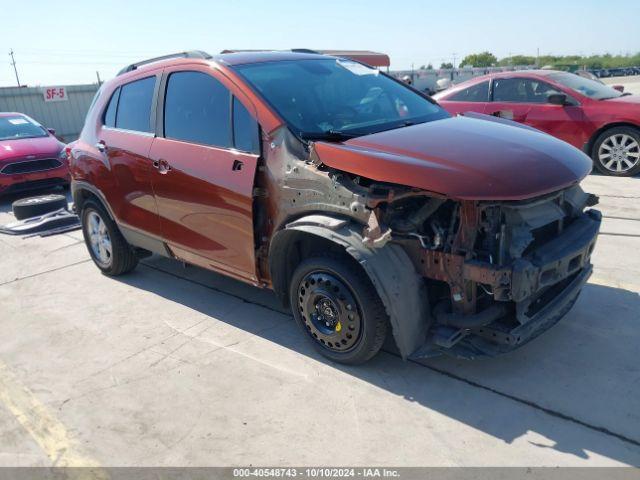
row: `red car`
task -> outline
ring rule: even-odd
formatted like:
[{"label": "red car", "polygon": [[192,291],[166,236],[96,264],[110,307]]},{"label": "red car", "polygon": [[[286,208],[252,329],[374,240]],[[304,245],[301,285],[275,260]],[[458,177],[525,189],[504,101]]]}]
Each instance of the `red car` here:
[{"label": "red car", "polygon": [[47,130],[37,122],[24,114],[18,113],[0,112],[0,194],[67,184],[69,183],[69,175],[68,164],[64,149],[65,145],[55,138],[53,130]]},{"label": "red car", "polygon": [[497,116],[523,123],[559,138],[584,151],[591,156],[597,169],[604,174],[618,176],[631,176],[640,172],[640,97],[621,92],[604,84],[571,73],[547,70],[495,73],[473,79],[433,96],[449,112],[455,114],[471,111]]},{"label": "red car", "polygon": [[272,288],[293,314],[304,335],[325,356],[341,363],[362,363],[380,350],[389,329],[403,358],[423,358],[443,352],[468,358],[502,353],[524,344],[551,326],[569,311],[592,269],[590,260],[602,216],[591,208],[597,199],[581,190],[579,183],[592,169],[591,161],[584,153],[551,136],[499,118],[452,117],[428,97],[377,70],[351,60],[312,54],[280,52],[229,53],[213,57],[202,52],[186,52],[129,65],[99,89],[80,137],[70,150],[73,195],[90,256],[105,275],[121,275],[134,269],[140,257],[154,253],[213,270],[258,286]]}]

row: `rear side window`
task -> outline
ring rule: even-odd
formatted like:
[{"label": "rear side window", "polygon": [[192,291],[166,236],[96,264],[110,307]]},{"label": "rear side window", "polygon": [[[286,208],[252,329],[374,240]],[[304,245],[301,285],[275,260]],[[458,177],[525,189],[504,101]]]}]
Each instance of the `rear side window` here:
[{"label": "rear side window", "polygon": [[241,102],[235,97],[233,97],[233,132],[234,148],[246,152],[259,154],[259,131],[257,122],[253,118]]},{"label": "rear side window", "polygon": [[117,106],[120,92],[120,88],[117,88],[115,92],[113,93],[106,110],[104,116],[104,125],[108,127],[115,127]]},{"label": "rear side window", "polygon": [[120,87],[120,91],[116,119],[116,127],[123,129],[144,132],[152,132],[150,119],[151,109],[156,78],[154,76],[126,84]]},{"label": "rear side window", "polygon": [[164,108],[164,131],[165,137],[178,140],[226,148],[231,147],[231,121],[230,108],[231,100],[230,93],[221,83],[211,76],[200,72],[177,72],[170,75],[168,80]]},{"label": "rear side window", "polygon": [[487,81],[479,84],[474,85],[455,93],[445,100],[451,101],[472,102],[488,102],[489,86],[489,82]]}]

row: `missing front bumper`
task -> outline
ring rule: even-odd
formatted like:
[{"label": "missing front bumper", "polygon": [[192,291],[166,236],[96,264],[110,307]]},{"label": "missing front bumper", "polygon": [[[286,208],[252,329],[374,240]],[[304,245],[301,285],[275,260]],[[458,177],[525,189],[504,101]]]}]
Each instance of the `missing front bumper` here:
[{"label": "missing front bumper", "polygon": [[465,281],[479,283],[493,289],[495,302],[504,302],[512,307],[512,313],[499,321],[474,328],[456,328],[436,324],[432,328],[426,344],[412,355],[413,358],[423,358],[444,353],[458,357],[473,358],[484,356],[493,356],[510,351],[528,342],[555,324],[571,309],[584,285],[592,273],[590,258],[594,249],[601,222],[601,213],[590,209],[574,222],[559,236],[534,251],[530,256],[516,260],[510,267],[503,267],[475,261],[466,261],[459,256],[427,252],[423,264],[431,271],[441,271],[443,280],[456,275]]}]

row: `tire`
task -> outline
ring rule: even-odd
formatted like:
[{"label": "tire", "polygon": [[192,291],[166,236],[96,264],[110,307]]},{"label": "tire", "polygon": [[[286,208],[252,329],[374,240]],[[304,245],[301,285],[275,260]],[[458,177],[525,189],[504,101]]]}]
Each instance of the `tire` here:
[{"label": "tire", "polygon": [[24,219],[38,216],[64,208],[68,208],[67,198],[63,195],[55,194],[48,194],[20,199],[13,202],[12,207],[13,213],[17,220],[22,220]]},{"label": "tire", "polygon": [[136,267],[138,260],[134,250],[123,237],[117,226],[102,206],[92,200],[88,200],[83,205],[80,217],[84,239],[91,257],[98,268],[105,274],[111,276],[117,276],[130,272]]},{"label": "tire", "polygon": [[384,306],[370,280],[362,268],[350,256],[327,254],[306,259],[300,263],[294,272],[289,287],[289,296],[294,318],[314,347],[319,353],[335,362],[354,365],[364,363],[376,355],[384,343],[389,322]]},{"label": "tire", "polygon": [[598,171],[606,175],[615,176],[633,176],[640,172],[640,130],[632,127],[621,126],[608,129],[601,133],[595,140],[592,152],[592,157],[595,166]]}]

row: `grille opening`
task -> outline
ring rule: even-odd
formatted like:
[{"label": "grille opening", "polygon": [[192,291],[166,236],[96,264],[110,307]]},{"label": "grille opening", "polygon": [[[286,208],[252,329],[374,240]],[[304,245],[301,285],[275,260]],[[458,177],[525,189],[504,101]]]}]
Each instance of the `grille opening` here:
[{"label": "grille opening", "polygon": [[534,300],[531,303],[526,311],[525,315],[530,318],[532,317],[540,311],[550,302],[557,297],[559,291],[564,290],[577,276],[580,272],[576,272],[558,283],[546,288],[543,293]]},{"label": "grille opening", "polygon": [[51,158],[52,159],[46,159],[26,161],[11,163],[5,166],[0,172],[1,173],[7,175],[23,174],[54,169],[59,167],[63,164],[59,160]]},{"label": "grille opening", "polygon": [[569,272],[573,271],[579,267],[580,265],[581,260],[582,256],[578,255],[572,259],[569,263],[568,270]]}]

